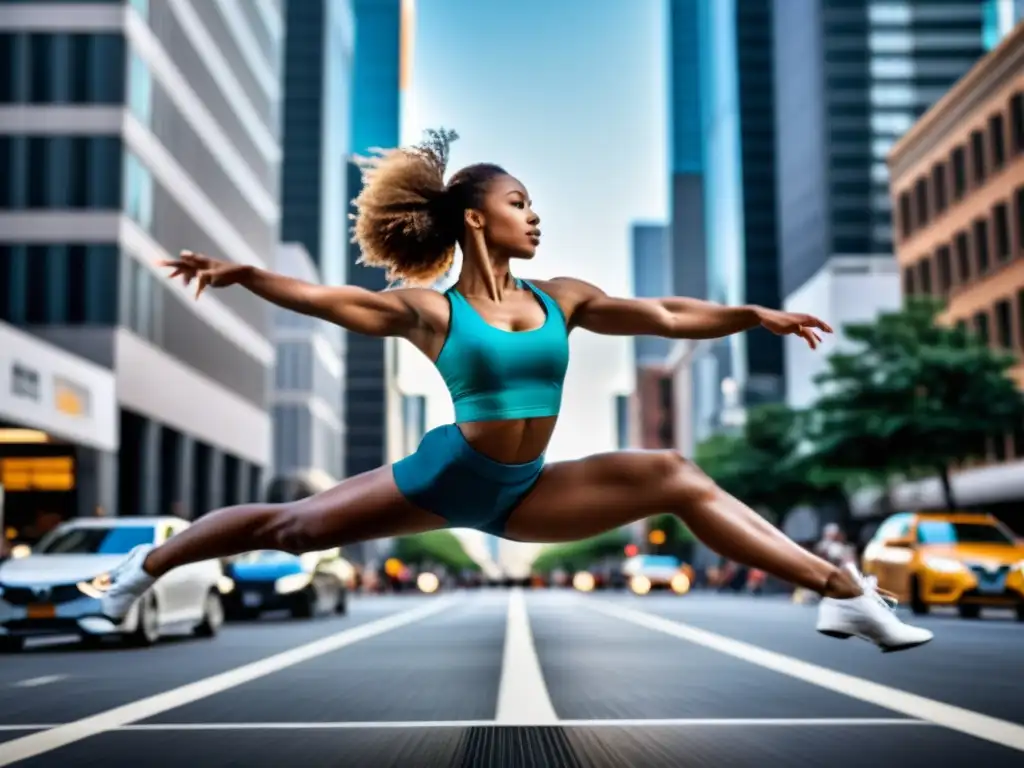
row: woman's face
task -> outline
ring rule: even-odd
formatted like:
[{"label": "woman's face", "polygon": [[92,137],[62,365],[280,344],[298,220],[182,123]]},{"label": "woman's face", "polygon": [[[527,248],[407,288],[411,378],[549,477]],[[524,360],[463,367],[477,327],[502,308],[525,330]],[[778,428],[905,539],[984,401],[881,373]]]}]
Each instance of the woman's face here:
[{"label": "woman's face", "polygon": [[488,246],[513,258],[533,258],[540,241],[539,216],[532,210],[532,202],[524,185],[512,176],[504,175],[493,178],[488,184],[480,209],[484,216],[484,239]]}]

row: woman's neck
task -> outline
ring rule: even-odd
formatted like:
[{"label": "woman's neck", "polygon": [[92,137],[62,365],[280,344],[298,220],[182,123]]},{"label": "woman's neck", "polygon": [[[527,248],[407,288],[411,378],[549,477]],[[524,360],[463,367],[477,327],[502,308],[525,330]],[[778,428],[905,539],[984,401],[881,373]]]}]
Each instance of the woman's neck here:
[{"label": "woman's neck", "polygon": [[515,287],[515,279],[511,276],[508,258],[496,258],[472,247],[469,253],[464,253],[463,266],[456,285],[464,296],[484,295],[497,302],[501,301],[506,291],[511,290]]}]

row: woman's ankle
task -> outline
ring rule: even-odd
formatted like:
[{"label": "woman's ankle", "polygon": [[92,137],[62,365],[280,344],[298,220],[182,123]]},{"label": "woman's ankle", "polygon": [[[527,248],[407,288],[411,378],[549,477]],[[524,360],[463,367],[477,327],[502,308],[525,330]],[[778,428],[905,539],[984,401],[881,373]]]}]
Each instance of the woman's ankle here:
[{"label": "woman's ankle", "polygon": [[822,596],[837,599],[850,599],[855,598],[863,594],[863,588],[849,571],[839,568],[834,568],[826,578],[823,589],[821,591]]}]

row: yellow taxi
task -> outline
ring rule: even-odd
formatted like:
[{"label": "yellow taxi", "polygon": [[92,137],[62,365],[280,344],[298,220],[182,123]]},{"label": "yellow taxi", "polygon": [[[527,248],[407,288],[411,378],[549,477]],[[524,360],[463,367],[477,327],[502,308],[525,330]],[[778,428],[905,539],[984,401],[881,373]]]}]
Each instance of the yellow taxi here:
[{"label": "yellow taxi", "polygon": [[1018,620],[1024,621],[1024,541],[1018,538],[996,518],[989,514],[954,512],[941,513],[903,512],[891,516],[882,523],[865,549],[862,566],[863,572],[876,578],[879,586],[896,594],[902,602],[909,603],[914,613],[925,614],[931,606],[956,606],[964,618],[976,618],[984,606],[1016,609]]}]

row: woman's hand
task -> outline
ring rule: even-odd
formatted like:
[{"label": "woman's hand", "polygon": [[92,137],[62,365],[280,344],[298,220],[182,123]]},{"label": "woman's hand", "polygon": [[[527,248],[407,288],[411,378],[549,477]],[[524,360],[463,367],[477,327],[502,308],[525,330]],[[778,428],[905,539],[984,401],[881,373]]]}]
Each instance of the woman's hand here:
[{"label": "woman's hand", "polygon": [[821,337],[813,329],[818,329],[830,334],[834,332],[832,328],[825,322],[811,315],[786,312],[761,308],[757,308],[757,314],[761,325],[768,330],[777,335],[797,335],[805,339],[813,350],[821,343]]},{"label": "woman's hand", "polygon": [[206,287],[222,288],[237,284],[250,269],[247,265],[221,261],[190,251],[181,251],[178,259],[159,261],[160,266],[169,267],[172,271],[169,278],[181,277],[186,287],[194,280],[198,281],[195,296],[197,300]]}]

